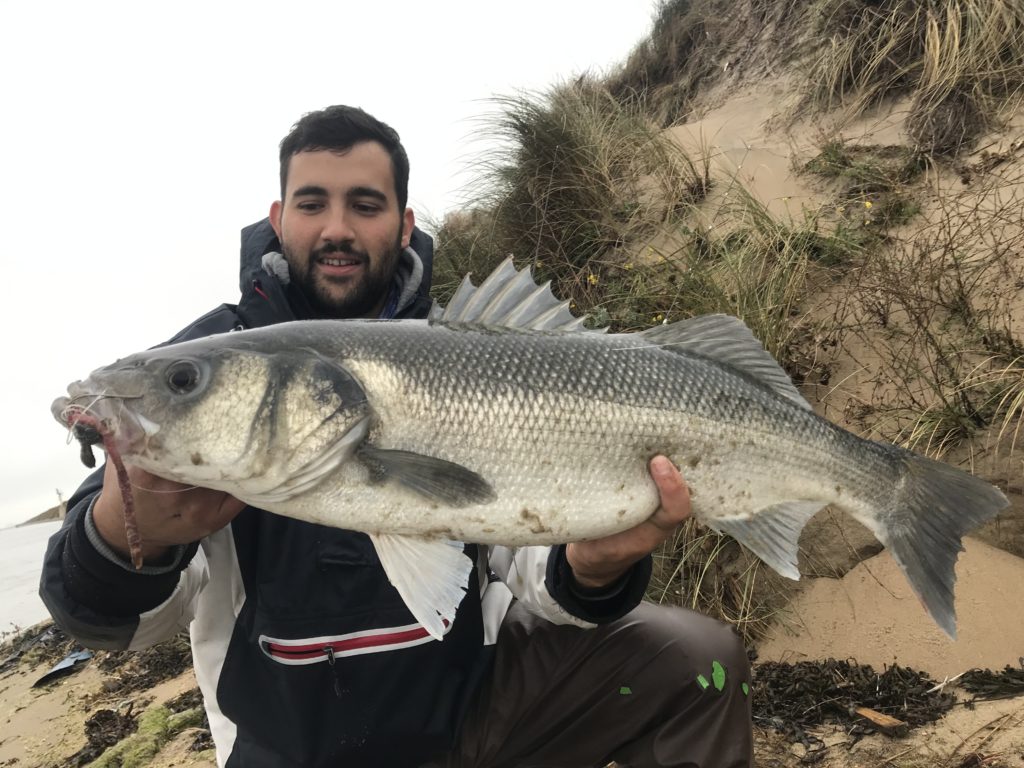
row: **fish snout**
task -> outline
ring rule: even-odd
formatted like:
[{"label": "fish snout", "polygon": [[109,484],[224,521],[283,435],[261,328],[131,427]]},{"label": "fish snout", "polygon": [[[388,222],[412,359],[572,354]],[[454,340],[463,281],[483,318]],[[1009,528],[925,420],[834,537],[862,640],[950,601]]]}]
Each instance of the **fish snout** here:
[{"label": "fish snout", "polygon": [[74,382],[68,386],[68,396],[57,397],[51,405],[51,412],[57,421],[72,432],[74,437],[84,448],[104,442],[104,437],[114,443],[122,453],[128,453],[145,443],[160,427],[135,414],[131,408],[126,407],[125,398],[111,395],[91,380]]},{"label": "fish snout", "polygon": [[70,397],[62,396],[55,399],[51,405],[50,409],[53,416],[62,426],[68,427],[67,410],[71,402]]}]

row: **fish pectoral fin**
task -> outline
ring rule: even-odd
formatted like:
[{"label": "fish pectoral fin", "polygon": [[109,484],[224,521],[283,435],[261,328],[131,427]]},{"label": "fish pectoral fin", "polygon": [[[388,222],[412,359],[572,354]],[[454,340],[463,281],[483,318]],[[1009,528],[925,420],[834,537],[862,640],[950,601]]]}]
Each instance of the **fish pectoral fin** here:
[{"label": "fish pectoral fin", "polygon": [[493,501],[498,497],[489,482],[479,474],[461,465],[441,459],[408,451],[380,449],[370,445],[364,445],[357,453],[358,458],[368,466],[375,479],[381,482],[392,479],[428,500],[459,508],[477,504],[485,504]]},{"label": "fish pectoral fin", "polygon": [[441,641],[446,630],[454,621],[457,610],[467,591],[469,578],[475,567],[473,560],[464,553],[464,544],[452,541],[390,534],[369,534],[388,579],[399,593],[411,613],[433,638]]},{"label": "fish pectoral fin", "polygon": [[780,503],[758,510],[749,518],[718,519],[708,522],[709,526],[734,538],[782,576],[796,580],[800,578],[797,562],[799,535],[809,519],[827,504],[819,500],[794,500]]}]

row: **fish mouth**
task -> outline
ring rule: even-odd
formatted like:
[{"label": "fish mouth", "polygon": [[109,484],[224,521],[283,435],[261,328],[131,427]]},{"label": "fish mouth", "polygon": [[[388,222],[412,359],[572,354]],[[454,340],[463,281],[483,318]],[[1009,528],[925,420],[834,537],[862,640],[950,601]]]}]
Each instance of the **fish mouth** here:
[{"label": "fish mouth", "polygon": [[102,444],[107,448],[113,448],[121,454],[134,454],[160,428],[135,414],[125,404],[127,398],[106,394],[85,393],[76,381],[69,389],[70,397],[58,397],[51,405],[51,412],[57,421],[68,429],[71,437],[77,441],[81,448],[81,460],[88,468],[93,468],[96,463],[92,450],[93,446]]}]

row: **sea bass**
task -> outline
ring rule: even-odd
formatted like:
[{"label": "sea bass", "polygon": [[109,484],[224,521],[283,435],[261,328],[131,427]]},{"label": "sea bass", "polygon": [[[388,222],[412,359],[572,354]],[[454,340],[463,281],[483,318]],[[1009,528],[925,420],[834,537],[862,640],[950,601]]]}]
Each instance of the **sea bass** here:
[{"label": "sea bass", "polygon": [[655,454],[666,454],[681,468],[690,490],[693,514],[707,526],[734,537],[782,575],[797,579],[798,534],[815,513],[830,503],[866,525],[891,552],[931,616],[946,633],[955,637],[954,570],[963,534],[993,517],[1008,504],[1000,490],[962,471],[888,444],[864,440],[816,415],[778,364],[739,319],[722,315],[700,317],[630,334],[588,332],[546,288],[507,261],[477,289],[466,280],[446,309],[423,321],[298,321],[159,347],[98,369],[54,402],[53,413],[87,447],[103,440],[109,455],[171,480],[225,491],[253,506],[284,516],[369,533],[388,576],[418,621],[438,638],[455,615],[473,566],[459,542],[515,546],[554,544],[596,538],[634,527],[650,515],[659,501],[647,464]]}]

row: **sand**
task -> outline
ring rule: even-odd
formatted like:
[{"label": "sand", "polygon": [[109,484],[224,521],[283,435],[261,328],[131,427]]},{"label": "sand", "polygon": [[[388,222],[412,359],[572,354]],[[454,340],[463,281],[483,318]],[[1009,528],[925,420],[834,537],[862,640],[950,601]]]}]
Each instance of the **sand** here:
[{"label": "sand", "polygon": [[[797,661],[850,658],[879,670],[895,663],[924,671],[939,683],[974,668],[997,670],[1024,663],[1024,611],[1020,597],[1024,579],[1024,559],[970,538],[957,566],[958,639],[954,642],[938,629],[915,597],[890,555],[886,551],[857,565],[841,579],[813,578],[792,602],[771,635],[758,646],[758,661]],[[991,765],[1024,768],[1024,696],[1007,700],[958,705],[939,722],[916,729],[901,739],[878,734],[857,742],[831,728],[819,733],[831,746],[822,765],[838,768],[873,768],[886,765],[958,767],[973,754],[998,757]],[[760,764],[797,767],[802,747],[776,744]],[[951,683],[947,686],[965,703],[971,697]],[[761,743],[769,743],[774,736],[763,733]],[[789,753],[786,759],[774,763],[781,751]]]},{"label": "sand", "polygon": [[[56,768],[86,745],[85,720],[100,708],[124,711],[129,705],[136,714],[150,707],[162,704],[197,685],[192,670],[145,690],[127,695],[107,692],[103,682],[107,677],[93,660],[81,670],[44,687],[33,689],[32,684],[53,665],[52,660],[42,664],[24,664],[0,675],[0,719],[0,766],[16,766],[20,768]],[[184,732],[166,744],[148,765],[154,768],[186,767],[213,768],[212,753],[197,753],[190,749],[195,733]]]},{"label": "sand", "polygon": [[939,681],[973,668],[1003,669],[1006,665],[1017,666],[1024,653],[1024,608],[1020,599],[1024,582],[1024,560],[971,538],[965,540],[966,550],[958,560],[956,594],[958,633],[956,642],[947,637],[928,616],[890,555],[886,551],[859,564],[841,579],[814,578],[792,602],[771,636],[758,646],[759,659],[794,662],[807,659],[852,658],[880,669],[895,662],[924,671]]}]

